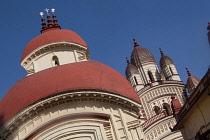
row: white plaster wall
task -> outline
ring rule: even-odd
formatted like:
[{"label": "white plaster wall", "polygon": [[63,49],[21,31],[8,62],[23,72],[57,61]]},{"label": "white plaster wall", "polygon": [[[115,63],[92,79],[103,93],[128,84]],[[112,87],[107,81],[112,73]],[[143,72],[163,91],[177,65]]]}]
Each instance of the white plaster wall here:
[{"label": "white plaster wall", "polygon": [[146,75],[146,77],[149,83],[151,83],[148,73],[149,69],[151,71],[155,81],[159,81],[161,78],[160,79],[160,74],[158,68],[156,64],[148,64],[143,66],[144,72]]},{"label": "white plaster wall", "polygon": [[[176,69],[175,65],[172,64],[168,65],[167,66],[165,65],[162,69],[164,74],[168,81],[169,80],[174,80],[181,81],[181,80]],[[171,70],[170,69],[169,67],[171,67]],[[172,70],[172,73],[171,71]]]},{"label": "white plaster wall", "polygon": [[[142,80],[139,74],[134,74],[128,77],[127,75],[127,80],[129,81],[136,91],[137,92],[144,87],[143,81]],[[135,81],[134,76],[135,76],[138,83],[138,86]]]},{"label": "white plaster wall", "polygon": [[[183,135],[184,135],[186,139],[190,139],[194,137],[195,137],[196,133],[199,131],[202,126],[205,126],[210,122],[210,115],[209,111],[210,101],[210,96],[207,95],[207,93],[206,91],[206,96],[202,97],[202,100],[198,101],[200,102],[195,103],[194,107],[191,110],[188,114],[187,118],[184,122],[183,124],[183,128],[181,128],[181,131]],[[208,125],[208,126],[204,128],[201,132],[205,132],[206,130],[210,129],[210,125]]]},{"label": "white plaster wall", "polygon": [[103,124],[100,123],[95,121],[95,122],[91,120],[81,120],[83,119],[76,121],[69,121],[58,124],[48,129],[41,133],[32,140],[57,140],[55,139],[64,140],[68,139],[73,140],[107,140],[104,132],[105,132],[103,125]]},{"label": "white plaster wall", "polygon": [[167,116],[169,117],[166,117],[153,124],[145,130],[144,131],[146,139],[144,140],[175,140],[173,139],[178,140],[183,140],[182,135],[180,131],[172,132],[171,132],[170,128],[174,128],[173,127],[176,123],[175,117],[174,119],[172,116]]},{"label": "white plaster wall", "polygon": [[[58,138],[66,137],[73,138],[77,138],[78,140],[88,138],[93,138],[90,140],[135,140],[144,138],[144,135],[140,127],[140,123],[137,115],[133,112],[122,107],[107,103],[102,102],[90,101],[79,101],[81,102],[65,103],[67,104],[55,105],[58,103],[52,103],[52,106],[39,113],[39,112],[28,120],[24,122],[24,124],[17,128],[15,132],[11,135],[9,139],[13,139],[20,140],[24,139],[31,134],[42,127],[45,128],[33,138],[34,140],[43,139],[48,139],[52,140]],[[97,119],[82,119],[78,118],[73,120],[61,121],[60,123],[59,119],[66,116],[71,115],[80,114],[82,115],[87,113],[90,114],[105,114],[111,117],[109,121]],[[58,120],[57,124],[49,127],[45,127],[53,121]],[[108,127],[104,127],[103,124],[108,123],[111,125]],[[84,133],[75,133],[78,131]],[[44,105],[43,108],[47,108]],[[88,134],[93,133],[90,135]]]},{"label": "white plaster wall", "polygon": [[76,62],[76,59],[73,51],[63,51],[59,52],[52,52],[44,55],[40,57],[35,60],[34,61],[35,68],[35,72],[41,71],[45,69],[53,67],[53,62],[52,60],[53,56],[57,56],[59,60],[60,65]]},{"label": "white plaster wall", "polygon": [[24,59],[21,63],[21,65],[25,68],[28,73],[28,75],[30,75],[37,72],[51,67],[55,65],[52,64],[52,57],[56,55],[59,59],[60,66],[65,64],[89,60],[89,53],[88,48],[71,42],[62,41],[60,42],[55,42],[51,43],[41,46],[29,54]]},{"label": "white plaster wall", "polygon": [[[134,78],[135,76],[138,83],[138,85],[141,84],[143,84],[143,82],[139,74],[133,74],[132,76],[134,81]],[[135,85],[136,85],[136,84],[135,83]]]}]

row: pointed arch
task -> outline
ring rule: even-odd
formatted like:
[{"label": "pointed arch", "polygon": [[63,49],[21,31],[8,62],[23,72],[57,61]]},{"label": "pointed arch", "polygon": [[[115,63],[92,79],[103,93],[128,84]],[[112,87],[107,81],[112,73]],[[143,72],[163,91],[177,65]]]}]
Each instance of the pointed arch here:
[{"label": "pointed arch", "polygon": [[170,71],[173,76],[174,74],[174,73],[171,67],[169,66]]},{"label": "pointed arch", "polygon": [[137,86],[138,84],[138,80],[137,82],[136,76],[134,76],[134,80],[136,84]]},{"label": "pointed arch", "polygon": [[60,65],[58,57],[54,55],[52,58],[53,66],[59,66]]},{"label": "pointed arch", "polygon": [[149,70],[148,71],[148,75],[151,82],[155,82],[152,72]]},{"label": "pointed arch", "polygon": [[154,110],[156,115],[160,114],[161,112],[160,108],[158,106],[154,106]]},{"label": "pointed arch", "polygon": [[163,103],[163,109],[165,109],[165,110],[167,114],[167,115],[171,115],[172,114],[170,106],[168,103]]}]

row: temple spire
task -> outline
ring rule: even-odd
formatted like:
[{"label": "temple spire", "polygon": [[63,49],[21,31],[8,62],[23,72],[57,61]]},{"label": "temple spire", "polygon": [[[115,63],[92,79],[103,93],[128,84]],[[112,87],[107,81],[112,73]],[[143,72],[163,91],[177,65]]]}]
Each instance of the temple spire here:
[{"label": "temple spire", "polygon": [[52,9],[51,10],[52,14],[53,12],[52,18],[53,16],[53,20],[54,26],[59,26],[57,22],[56,15],[54,14],[55,10],[54,8]]},{"label": "temple spire", "polygon": [[186,69],[188,76],[191,76],[191,74],[188,69],[187,67]]},{"label": "temple spire", "polygon": [[52,27],[53,26],[52,21],[49,14],[47,16],[48,21],[47,19],[48,25],[48,27]]},{"label": "temple spire", "polygon": [[46,29],[47,28],[46,25],[45,18],[42,16],[44,15],[43,12],[40,12],[40,16],[43,17],[41,19],[42,23],[41,26],[42,24],[42,29]]},{"label": "temple spire", "polygon": [[126,61],[128,65],[130,63],[128,59],[128,57],[126,57]]},{"label": "temple spire", "polygon": [[161,55],[162,57],[164,54],[161,48],[159,48]]},{"label": "temple spire", "polygon": [[45,10],[47,14],[47,21],[48,25],[46,25],[45,18],[42,16],[44,15],[43,12],[40,12],[40,16],[43,18],[41,18],[42,24],[41,23],[42,27],[41,33],[47,32],[48,31],[57,29],[61,29],[61,28],[57,22],[56,15],[54,14],[55,10],[54,8],[52,9],[51,10],[51,11],[53,15],[52,16],[53,20],[53,24],[51,18],[51,17],[49,13],[49,9],[47,7]]},{"label": "temple spire", "polygon": [[208,34],[207,32],[208,37],[208,41],[210,46],[210,22],[208,22],[207,30],[209,30]]},{"label": "temple spire", "polygon": [[134,47],[139,46],[137,42],[136,43],[136,39],[133,39],[134,43]]}]

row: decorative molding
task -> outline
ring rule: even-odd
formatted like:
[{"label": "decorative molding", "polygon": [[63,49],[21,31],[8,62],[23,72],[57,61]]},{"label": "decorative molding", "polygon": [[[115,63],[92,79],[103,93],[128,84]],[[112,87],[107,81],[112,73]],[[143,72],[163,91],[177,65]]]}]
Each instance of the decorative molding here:
[{"label": "decorative molding", "polygon": [[105,92],[89,91],[74,91],[76,92],[60,93],[54,96],[46,98],[37,102],[30,106],[29,106],[18,113],[12,118],[2,127],[4,129],[1,129],[0,136],[6,137],[7,138],[12,134],[22,125],[27,121],[30,120],[39,114],[51,108],[64,104],[68,104],[80,102],[85,101],[101,102],[110,104],[127,109],[129,113],[138,116],[139,110],[141,106],[140,104],[127,98],[120,95]]},{"label": "decorative molding", "polygon": [[70,42],[64,41],[57,41],[59,42],[55,42],[51,43],[41,46],[35,50],[31,52],[28,56],[25,57],[21,63],[21,64],[23,67],[27,67],[35,58],[36,60],[38,56],[39,57],[44,54],[49,53],[56,50],[56,51],[60,50],[58,51],[65,50],[77,50],[77,51],[82,53],[83,51],[85,55],[86,54],[87,59],[89,59],[89,52],[88,48],[78,44]]}]

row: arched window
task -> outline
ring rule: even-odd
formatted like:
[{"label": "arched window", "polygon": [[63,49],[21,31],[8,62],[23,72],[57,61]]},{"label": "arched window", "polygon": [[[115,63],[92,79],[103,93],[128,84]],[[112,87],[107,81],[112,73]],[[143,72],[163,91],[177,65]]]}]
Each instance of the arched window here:
[{"label": "arched window", "polygon": [[57,56],[53,56],[52,60],[53,62],[54,67],[55,66],[59,66],[60,65],[59,60]]},{"label": "arched window", "polygon": [[148,75],[151,82],[155,82],[154,78],[151,71],[148,71]]},{"label": "arched window", "polygon": [[156,114],[157,115],[161,113],[160,109],[157,105],[156,107],[155,105],[154,110]]},{"label": "arched window", "polygon": [[170,66],[169,68],[172,75],[174,74],[172,68]]},{"label": "arched window", "polygon": [[164,102],[163,107],[165,110],[167,114],[167,115],[171,115],[172,113],[171,112],[170,105],[166,103],[165,104]]},{"label": "arched window", "polygon": [[134,79],[137,86],[138,84],[138,82],[135,76],[134,75]]}]

